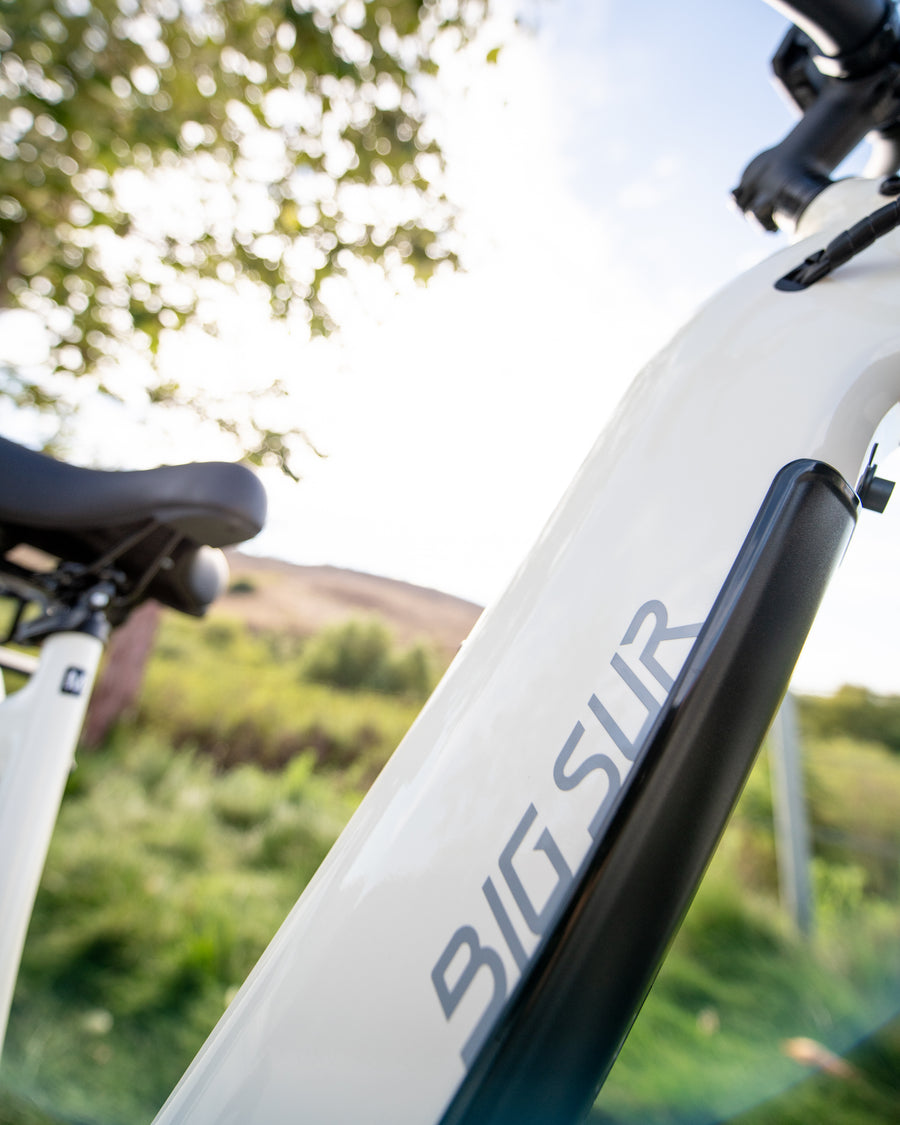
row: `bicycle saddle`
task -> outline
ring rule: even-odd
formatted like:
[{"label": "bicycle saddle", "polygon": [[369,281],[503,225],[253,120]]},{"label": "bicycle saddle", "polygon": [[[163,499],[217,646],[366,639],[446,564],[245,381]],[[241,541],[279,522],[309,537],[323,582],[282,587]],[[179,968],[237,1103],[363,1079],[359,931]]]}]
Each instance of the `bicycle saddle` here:
[{"label": "bicycle saddle", "polygon": [[149,596],[186,613],[202,613],[211,597],[209,566],[202,563],[202,547],[224,547],[249,539],[262,528],[266,510],[265,492],[257,477],[243,465],[221,462],[200,462],[132,471],[112,471],[81,468],[35,452],[0,437],[0,478],[5,483],[0,500],[0,551],[5,554],[20,543],[35,547],[65,562],[83,565],[89,573],[112,567],[123,577],[119,620],[139,601]]}]

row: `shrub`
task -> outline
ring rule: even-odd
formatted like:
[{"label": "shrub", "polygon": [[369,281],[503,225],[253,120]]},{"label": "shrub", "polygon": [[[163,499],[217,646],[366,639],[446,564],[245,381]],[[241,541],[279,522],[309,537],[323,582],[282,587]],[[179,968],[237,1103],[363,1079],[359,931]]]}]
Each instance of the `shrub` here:
[{"label": "shrub", "polygon": [[862,687],[845,685],[829,698],[807,697],[799,699],[799,709],[802,725],[807,735],[813,737],[832,737],[843,735],[863,741],[879,743],[900,754],[900,697],[878,695]]},{"label": "shrub", "polygon": [[245,577],[234,580],[228,587],[228,593],[234,595],[246,595],[254,593],[257,589],[255,581]]},{"label": "shrub", "polygon": [[373,621],[350,621],[323,631],[309,642],[301,660],[301,677],[311,682],[326,684],[348,690],[371,690],[396,695],[406,695],[423,698],[430,692],[434,679],[431,657],[422,644],[397,652],[390,632],[381,622]]}]

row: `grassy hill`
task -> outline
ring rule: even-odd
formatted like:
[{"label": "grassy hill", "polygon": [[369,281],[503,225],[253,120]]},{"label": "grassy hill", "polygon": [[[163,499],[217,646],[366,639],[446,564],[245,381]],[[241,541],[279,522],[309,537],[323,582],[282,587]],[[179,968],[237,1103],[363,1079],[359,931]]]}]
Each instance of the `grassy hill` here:
[{"label": "grassy hill", "polygon": [[448,658],[454,654],[479,617],[483,607],[446,593],[392,579],[329,566],[301,566],[233,551],[228,553],[231,581],[229,592],[217,601],[214,612],[219,616],[239,618],[251,629],[305,637],[350,620],[375,618],[385,624],[400,645],[424,642]]}]

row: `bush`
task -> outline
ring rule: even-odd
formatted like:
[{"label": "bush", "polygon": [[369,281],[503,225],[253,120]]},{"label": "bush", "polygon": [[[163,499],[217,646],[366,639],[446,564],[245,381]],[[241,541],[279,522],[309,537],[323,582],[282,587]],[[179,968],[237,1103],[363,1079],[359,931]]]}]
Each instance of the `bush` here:
[{"label": "bush", "polygon": [[244,577],[235,580],[228,586],[228,593],[235,595],[248,595],[256,592],[256,583],[251,579]]},{"label": "bush", "polygon": [[799,700],[799,711],[804,732],[809,737],[834,737],[840,735],[863,741],[880,743],[896,753],[900,753],[900,696],[880,696],[863,687],[844,685],[830,698],[804,697]]},{"label": "bush", "polygon": [[306,654],[317,646],[316,638],[305,643],[290,635],[251,632],[239,621],[217,614],[202,623],[167,613],[161,622],[159,643],[148,667],[133,728],[154,732],[171,745],[195,751],[213,762],[217,770],[228,770],[249,762],[275,772],[297,757],[309,754],[318,768],[340,773],[347,784],[368,786],[398,744],[419,710],[430,683],[430,656],[414,648],[398,654],[388,642],[379,690],[338,688],[329,683],[311,683],[304,674]]},{"label": "bush", "polygon": [[404,695],[422,698],[427,696],[435,681],[430,655],[421,644],[397,653],[391,635],[384,625],[377,621],[350,621],[341,625],[325,630],[310,641],[301,660],[301,677],[315,683],[326,684],[348,690],[372,690],[394,695]]}]

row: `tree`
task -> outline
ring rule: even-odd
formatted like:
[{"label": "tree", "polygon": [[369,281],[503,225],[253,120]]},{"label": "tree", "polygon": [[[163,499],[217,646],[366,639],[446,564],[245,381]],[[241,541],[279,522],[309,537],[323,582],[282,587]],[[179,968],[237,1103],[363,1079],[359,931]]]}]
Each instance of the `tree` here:
[{"label": "tree", "polygon": [[[48,334],[50,378],[8,362],[0,371],[0,390],[20,405],[66,413],[76,384],[116,397],[115,364],[128,348],[156,356],[166,333],[194,325],[215,332],[217,293],[247,286],[265,291],[273,317],[300,317],[314,336],[334,327],[327,297],[328,281],[370,262],[389,272],[404,267],[426,280],[440,262],[454,264],[452,207],[439,187],[442,159],[423,112],[421,86],[443,49],[467,41],[483,21],[488,0],[0,0],[0,309],[22,308],[38,315]],[[237,436],[252,460],[286,462],[290,436],[235,412],[214,419]],[[157,374],[146,389],[148,403],[179,403],[207,413],[204,399]]]}]

